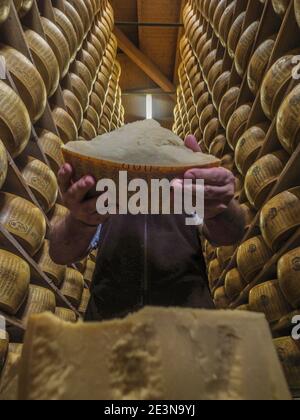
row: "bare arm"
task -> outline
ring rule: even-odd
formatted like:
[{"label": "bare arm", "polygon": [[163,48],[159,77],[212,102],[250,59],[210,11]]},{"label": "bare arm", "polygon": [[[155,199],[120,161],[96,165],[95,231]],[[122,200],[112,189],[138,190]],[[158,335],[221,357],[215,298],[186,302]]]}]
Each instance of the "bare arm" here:
[{"label": "bare arm", "polygon": [[72,183],[73,170],[71,166],[67,164],[60,169],[58,176],[59,183],[63,196],[64,205],[70,210],[69,215],[62,219],[53,223],[50,235],[50,255],[54,262],[58,264],[65,265],[76,262],[84,258],[88,253],[90,244],[97,230],[98,226],[107,219],[97,214],[96,207],[96,199],[85,200],[86,193],[95,186],[95,180],[88,176],[75,183]]}]

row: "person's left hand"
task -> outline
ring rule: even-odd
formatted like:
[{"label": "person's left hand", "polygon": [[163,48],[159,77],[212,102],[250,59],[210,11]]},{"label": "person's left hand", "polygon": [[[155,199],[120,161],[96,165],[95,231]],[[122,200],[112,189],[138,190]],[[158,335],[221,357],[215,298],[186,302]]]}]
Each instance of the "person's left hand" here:
[{"label": "person's left hand", "polygon": [[[231,171],[224,168],[198,169],[196,168],[186,172],[184,175],[184,179],[188,179],[197,180],[197,179],[204,180],[205,185],[204,189],[205,199],[205,218],[206,220],[214,218],[227,210],[234,199],[235,191],[235,178]],[[186,147],[187,147],[195,152],[201,152],[201,149],[197,142],[196,138],[192,135],[191,135],[186,138],[185,143]],[[196,186],[193,187],[195,190]]]}]

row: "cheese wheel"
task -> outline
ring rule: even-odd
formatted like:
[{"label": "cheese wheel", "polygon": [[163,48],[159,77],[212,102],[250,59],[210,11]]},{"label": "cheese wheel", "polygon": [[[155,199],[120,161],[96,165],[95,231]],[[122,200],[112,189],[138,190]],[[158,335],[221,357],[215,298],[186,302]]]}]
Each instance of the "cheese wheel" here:
[{"label": "cheese wheel", "polygon": [[262,209],[260,217],[260,227],[264,238],[269,247],[275,252],[279,250],[289,238],[290,238],[300,225],[300,188],[297,187],[280,194],[271,199]]},{"label": "cheese wheel", "polygon": [[54,121],[56,125],[61,138],[64,144],[65,143],[71,142],[77,140],[78,134],[78,132],[77,127],[75,122],[72,118],[63,108],[58,107],[57,106],[52,113]]},{"label": "cheese wheel", "polygon": [[76,32],[77,38],[77,46],[78,44],[77,51],[81,48],[81,47],[84,37],[84,29],[82,21],[77,11],[72,4],[68,1],[64,0],[64,7],[67,18],[68,17],[72,24]]},{"label": "cheese wheel", "polygon": [[245,30],[240,39],[237,45],[235,53],[235,67],[238,74],[242,77],[245,73],[248,65],[256,35],[259,28],[259,21],[255,21]]},{"label": "cheese wheel", "polygon": [[212,98],[216,109],[218,109],[221,101],[228,89],[230,81],[231,74],[228,70],[220,75],[213,86],[212,93]]},{"label": "cheese wheel", "polygon": [[278,354],[280,360],[284,370],[285,375],[292,393],[295,393],[296,396],[299,396],[300,386],[300,347],[299,342],[295,341],[292,337],[282,337],[274,340],[274,344]]},{"label": "cheese wheel", "polygon": [[55,18],[55,22],[56,24],[60,29],[68,43],[70,54],[70,61],[74,61],[77,51],[78,46],[78,42],[77,35],[75,29],[70,20],[62,11],[55,7],[54,6],[53,10]]},{"label": "cheese wheel", "polygon": [[49,251],[50,245],[48,240],[45,240],[43,246],[35,257],[35,261],[36,261],[40,268],[53,282],[55,286],[60,287],[64,279],[66,272],[66,266],[59,265],[54,262],[49,255]]},{"label": "cheese wheel", "polygon": [[96,131],[98,130],[100,123],[99,115],[95,109],[91,106],[89,106],[86,112],[86,119],[95,127]]},{"label": "cheese wheel", "polygon": [[62,140],[52,132],[43,129],[37,130],[39,138],[38,143],[40,147],[48,158],[50,165],[55,174],[63,166],[64,162],[64,158],[63,157],[61,148],[63,144]]},{"label": "cheese wheel", "polygon": [[53,209],[50,213],[49,215],[52,221],[53,221],[56,219],[61,219],[67,216],[69,212],[69,210],[65,207],[59,204],[56,204]]},{"label": "cheese wheel", "polygon": [[215,289],[219,281],[222,274],[222,269],[221,267],[218,259],[214,259],[209,265],[208,272],[208,277],[210,289],[212,291]]},{"label": "cheese wheel", "polygon": [[78,60],[76,62],[76,66],[75,71],[76,75],[80,77],[83,81],[89,93],[91,91],[93,87],[93,79],[91,74],[87,66],[82,62]]},{"label": "cheese wheel", "polygon": [[219,133],[221,128],[219,122],[217,118],[212,118],[207,124],[204,130],[203,135],[203,139],[205,146],[206,144],[207,149],[209,149],[213,141]]},{"label": "cheese wheel", "polygon": [[18,11],[19,16],[22,18],[30,11],[33,5],[33,0],[22,0],[21,6],[19,10]]},{"label": "cheese wheel", "polygon": [[70,73],[70,76],[69,74],[72,90],[81,104],[83,111],[87,111],[86,110],[89,104],[89,93],[87,88],[84,82],[74,73]]},{"label": "cheese wheel", "polygon": [[238,141],[236,146],[235,153],[235,160],[236,166],[239,171],[242,175],[246,175],[248,170],[255,161],[263,144],[265,140],[268,125],[257,125],[259,126],[254,126],[247,130]]},{"label": "cheese wheel", "polygon": [[218,29],[220,41],[223,47],[225,48],[227,43],[229,32],[231,28],[231,24],[233,19],[235,8],[236,8],[237,0],[232,0],[229,4],[225,10],[220,20]]},{"label": "cheese wheel", "polygon": [[8,17],[10,12],[10,7],[11,5],[10,0],[1,0],[0,5],[0,25],[7,20]]},{"label": "cheese wheel", "polygon": [[235,150],[238,141],[242,134],[245,130],[252,108],[252,104],[246,104],[241,106],[233,113],[228,122],[226,131],[226,135],[228,143],[233,150]]},{"label": "cheese wheel", "polygon": [[288,0],[272,0],[272,3],[275,13],[283,17],[285,14],[287,10],[290,3],[290,1]]},{"label": "cheese wheel", "polygon": [[255,279],[256,275],[260,272],[272,256],[272,252],[271,250],[264,241],[262,236],[258,236],[248,240],[241,245],[238,250],[237,257],[237,263],[238,269],[241,274],[243,278],[247,283],[251,283]]},{"label": "cheese wheel", "polygon": [[30,202],[20,197],[7,193],[0,192],[0,222],[18,241],[31,256],[35,255],[42,245],[46,232],[46,225],[45,218],[41,210]]},{"label": "cheese wheel", "polygon": [[215,138],[210,145],[209,150],[209,154],[213,155],[220,159],[223,158],[224,155],[227,150],[227,142],[226,137],[222,134],[221,134],[216,137]]},{"label": "cheese wheel", "polygon": [[71,310],[69,309],[58,307],[55,310],[55,315],[60,319],[63,321],[73,323],[75,323],[77,320],[76,314]]},{"label": "cheese wheel", "polygon": [[253,164],[248,171],[245,180],[245,191],[248,199],[252,206],[257,210],[261,208],[285,167],[285,166],[288,161],[289,157],[287,153],[281,150],[264,156]]},{"label": "cheese wheel", "polygon": [[240,88],[238,87],[232,87],[226,92],[220,102],[219,109],[218,108],[220,122],[225,130],[227,126],[229,121],[229,120],[233,113],[240,93]]},{"label": "cheese wheel", "polygon": [[44,82],[46,89],[48,97],[51,97],[56,91],[58,87],[60,74],[59,69],[58,62],[55,55],[46,40],[37,33],[29,29],[27,29],[24,34],[35,64]]},{"label": "cheese wheel", "polygon": [[90,73],[92,77],[92,81],[94,82],[96,78],[98,68],[96,63],[94,59],[90,53],[84,49],[81,52],[82,59],[81,60],[86,66],[89,70]]},{"label": "cheese wheel", "polygon": [[264,313],[269,323],[273,323],[279,321],[282,317],[286,315],[291,311],[291,307],[286,300],[280,288],[278,280],[272,280],[274,281],[269,281],[255,287],[250,291],[249,298],[250,311]]},{"label": "cheese wheel", "polygon": [[69,268],[67,268],[64,281],[62,287],[61,286],[61,291],[66,298],[77,308],[80,304],[84,287],[84,281],[83,277],[81,273],[73,269]]},{"label": "cheese wheel", "polygon": [[15,315],[18,311],[25,299],[27,294],[30,281],[30,267],[23,259],[9,252],[0,249],[0,309],[10,315]]},{"label": "cheese wheel", "polygon": [[97,131],[96,129],[89,120],[85,119],[84,119],[81,126],[80,131],[79,133],[81,137],[88,141],[92,140],[97,137]]},{"label": "cheese wheel", "polygon": [[5,148],[1,140],[0,141],[0,189],[2,188],[5,182],[7,176],[8,166],[8,162],[7,153]]},{"label": "cheese wheel", "polygon": [[222,309],[226,309],[229,307],[230,303],[230,301],[226,294],[225,287],[221,287],[217,289],[214,294],[214,303],[217,309],[221,310]]},{"label": "cheese wheel", "polygon": [[299,274],[300,270],[300,248],[297,248],[285,254],[279,261],[278,264],[278,276],[280,287],[285,297],[290,304],[294,309],[298,309],[300,305],[300,278]]},{"label": "cheese wheel", "polygon": [[60,71],[60,75],[62,79],[67,73],[69,68],[71,58],[69,46],[65,37],[57,25],[45,17],[41,17],[42,24],[46,39],[53,51],[57,59]]},{"label": "cheese wheel", "polygon": [[78,310],[81,314],[85,314],[87,310],[91,295],[90,290],[85,288],[83,291],[81,302]]},{"label": "cheese wheel", "polygon": [[50,312],[54,313],[56,305],[56,299],[54,293],[50,290],[43,287],[38,286],[30,284],[29,289],[29,293],[27,299],[20,311],[23,323],[26,325],[30,317],[30,316],[46,312]]},{"label": "cheese wheel", "polygon": [[227,44],[228,52],[231,58],[234,59],[237,46],[240,38],[242,34],[242,30],[244,21],[246,14],[247,13],[243,12],[236,18],[232,25],[228,35]]},{"label": "cheese wheel", "polygon": [[294,7],[296,19],[297,22],[300,29],[300,1],[298,0],[294,0]]},{"label": "cheese wheel", "polygon": [[86,6],[84,1],[82,0],[75,0],[77,1],[72,1],[72,3],[74,7],[78,13],[83,24],[84,28],[84,32],[86,35],[88,31],[90,26],[90,20],[87,7]]},{"label": "cheese wheel", "polygon": [[9,347],[9,337],[7,332],[1,329],[0,330],[0,375],[5,363]]},{"label": "cheese wheel", "polygon": [[249,65],[247,75],[248,86],[252,93],[256,95],[258,92],[260,87],[271,56],[275,43],[275,36],[271,38],[264,41],[256,50],[252,56]]},{"label": "cheese wheel", "polygon": [[32,63],[21,53],[12,47],[1,45],[0,49],[0,53],[5,59],[6,65],[18,90],[18,92],[28,111],[31,121],[34,123],[38,121],[44,113],[46,106],[47,95],[44,83],[39,73]]},{"label": "cheese wheel", "polygon": [[239,272],[237,268],[230,270],[227,274],[225,280],[225,290],[226,294],[231,301],[233,301],[238,298],[246,286],[247,285],[246,283]]},{"label": "cheese wheel", "polygon": [[73,119],[78,129],[79,129],[83,121],[83,110],[81,105],[75,94],[71,91],[67,89],[63,91],[63,98],[68,112],[71,116]]},{"label": "cheese wheel", "polygon": [[224,247],[219,247],[217,250],[217,257],[221,267],[224,270],[231,260],[235,252],[236,248],[235,246],[222,246]]},{"label": "cheese wheel", "polygon": [[217,37],[221,36],[220,35],[219,31],[220,21],[226,9],[228,2],[227,0],[218,0],[217,4],[218,3],[213,16],[212,23],[213,28]]},{"label": "cheese wheel", "polygon": [[57,199],[58,193],[58,186],[57,179],[53,171],[44,163],[39,160],[29,156],[23,161],[21,172],[27,184],[32,190],[38,201],[43,210],[48,213],[54,205]]},{"label": "cheese wheel", "polygon": [[287,89],[289,84],[292,79],[294,70],[296,65],[294,61],[294,57],[299,53],[295,51],[295,53],[291,53],[283,57],[276,61],[268,72],[265,76],[261,87],[261,91],[260,95],[261,99],[261,105],[264,112],[267,117],[271,120],[274,118],[284,98]]},{"label": "cheese wheel", "polygon": [[244,203],[240,205],[243,211],[246,223],[246,229],[248,229],[252,223],[256,215],[256,213],[251,206],[251,204],[249,203]]},{"label": "cheese wheel", "polygon": [[286,151],[291,154],[295,151],[300,142],[300,85],[298,84],[289,94],[285,99],[282,104],[278,112],[276,126],[277,130],[278,138],[281,144]]}]

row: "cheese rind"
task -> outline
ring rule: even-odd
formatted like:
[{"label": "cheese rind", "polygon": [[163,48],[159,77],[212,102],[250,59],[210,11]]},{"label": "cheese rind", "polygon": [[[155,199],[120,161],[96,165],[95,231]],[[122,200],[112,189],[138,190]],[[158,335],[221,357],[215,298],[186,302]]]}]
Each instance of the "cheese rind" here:
[{"label": "cheese rind", "polygon": [[204,400],[233,400],[254,399],[263,400],[290,399],[290,394],[274,348],[266,320],[260,315],[241,312],[180,309],[147,308],[122,320],[88,324],[80,323],[74,325],[60,321],[50,314],[45,314],[32,317],[28,325],[21,365],[19,396],[22,400]]}]

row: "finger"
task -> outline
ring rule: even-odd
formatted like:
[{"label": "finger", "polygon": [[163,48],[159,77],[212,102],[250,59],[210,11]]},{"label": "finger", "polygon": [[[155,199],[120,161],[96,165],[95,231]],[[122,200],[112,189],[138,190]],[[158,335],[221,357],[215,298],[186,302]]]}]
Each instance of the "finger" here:
[{"label": "finger", "polygon": [[75,204],[77,203],[81,203],[84,199],[86,195],[91,189],[95,187],[96,183],[93,177],[89,176],[86,176],[77,182],[73,184],[66,194],[66,199],[70,201]]},{"label": "finger", "polygon": [[190,135],[186,137],[185,142],[185,146],[194,152],[201,152],[201,149],[199,145],[195,136],[194,135]]},{"label": "finger", "polygon": [[70,188],[71,184],[71,180],[73,175],[73,171],[72,167],[68,164],[64,164],[58,173],[58,183],[62,193],[64,193]]},{"label": "finger", "polygon": [[199,179],[204,180],[205,184],[213,185],[218,186],[223,186],[229,183],[235,183],[235,179],[233,174],[231,172],[224,168],[195,169],[197,168],[185,172],[184,177],[186,179]]},{"label": "finger", "polygon": [[[207,186],[204,186],[204,194],[205,200],[211,200],[218,201],[221,203],[227,203],[227,202],[232,200],[234,196],[235,192],[234,186],[226,186],[222,187],[210,186],[205,185]],[[197,188],[196,186],[195,189]]]}]

